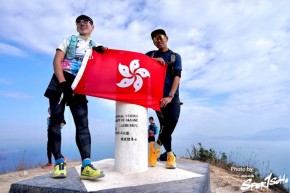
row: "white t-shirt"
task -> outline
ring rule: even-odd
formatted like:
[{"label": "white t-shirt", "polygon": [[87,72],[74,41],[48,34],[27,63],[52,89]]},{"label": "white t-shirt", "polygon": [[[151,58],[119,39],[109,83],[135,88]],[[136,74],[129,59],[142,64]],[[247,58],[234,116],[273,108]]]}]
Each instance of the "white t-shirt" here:
[{"label": "white t-shirt", "polygon": [[[81,66],[83,58],[86,52],[91,52],[91,47],[90,43],[91,39],[89,38],[86,40],[81,36],[79,34],[76,49],[76,51],[75,58],[70,60],[66,58],[63,60],[62,64],[63,70],[74,75],[76,75]],[[71,36],[67,37],[65,37],[61,42],[58,47],[58,49],[62,50],[65,54],[67,51],[71,40]]]}]

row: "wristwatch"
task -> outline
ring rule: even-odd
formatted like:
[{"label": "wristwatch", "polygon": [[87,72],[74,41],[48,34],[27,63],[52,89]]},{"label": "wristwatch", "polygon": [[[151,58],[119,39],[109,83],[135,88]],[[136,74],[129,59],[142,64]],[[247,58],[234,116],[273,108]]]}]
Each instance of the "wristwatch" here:
[{"label": "wristwatch", "polygon": [[174,97],[174,94],[173,93],[169,93],[169,95],[168,96],[172,98]]}]

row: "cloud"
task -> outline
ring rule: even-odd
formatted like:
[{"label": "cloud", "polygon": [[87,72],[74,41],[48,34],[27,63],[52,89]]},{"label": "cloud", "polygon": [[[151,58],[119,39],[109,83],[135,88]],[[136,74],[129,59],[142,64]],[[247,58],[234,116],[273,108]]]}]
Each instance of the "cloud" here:
[{"label": "cloud", "polygon": [[10,55],[23,57],[26,56],[26,53],[19,48],[18,48],[15,46],[9,44],[1,43],[0,41],[0,53],[3,55]]}]

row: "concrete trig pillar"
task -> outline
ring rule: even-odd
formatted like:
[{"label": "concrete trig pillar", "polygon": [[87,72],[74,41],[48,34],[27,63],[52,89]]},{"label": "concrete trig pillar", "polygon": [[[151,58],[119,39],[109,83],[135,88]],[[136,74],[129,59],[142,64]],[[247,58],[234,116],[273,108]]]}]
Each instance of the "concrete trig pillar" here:
[{"label": "concrete trig pillar", "polygon": [[115,143],[115,171],[123,173],[132,173],[143,172],[148,170],[148,112],[147,108],[138,105],[125,103],[116,101],[116,112]]}]

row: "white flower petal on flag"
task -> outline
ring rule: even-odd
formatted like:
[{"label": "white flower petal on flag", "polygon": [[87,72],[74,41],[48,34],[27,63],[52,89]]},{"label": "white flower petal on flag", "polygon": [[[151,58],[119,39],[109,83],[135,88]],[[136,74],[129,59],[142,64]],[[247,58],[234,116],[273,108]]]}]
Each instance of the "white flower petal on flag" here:
[{"label": "white flower petal on flag", "polygon": [[129,68],[127,66],[123,65],[120,63],[119,64],[118,69],[122,76],[127,77],[132,77],[133,75],[129,72]]},{"label": "white flower petal on flag", "polygon": [[136,92],[141,89],[141,88],[143,84],[143,79],[138,75],[136,75],[136,82],[135,80],[133,87],[134,85],[135,91]]},{"label": "white flower petal on flag", "polygon": [[135,59],[130,62],[130,69],[126,66],[119,63],[118,69],[121,75],[127,78],[123,78],[120,83],[116,83],[118,87],[125,88],[131,86],[133,83],[133,86],[135,90],[135,92],[139,91],[142,88],[143,84],[143,80],[142,78],[150,77],[150,74],[148,70],[144,68],[139,68],[140,64],[138,59]]},{"label": "white flower petal on flag", "polygon": [[146,77],[150,77],[150,73],[148,72],[149,71],[144,68],[140,68],[136,70],[136,74],[138,74],[142,77],[145,78]]},{"label": "white flower petal on flag", "polygon": [[135,70],[135,69],[139,68],[140,64],[139,65],[139,60],[135,59],[136,60],[132,60],[130,63],[130,70],[133,74]]},{"label": "white flower petal on flag", "polygon": [[120,81],[122,82],[117,83],[118,86],[123,88],[128,87],[133,84],[134,80],[135,82],[135,77],[134,77],[130,79],[128,78],[124,78]]}]

